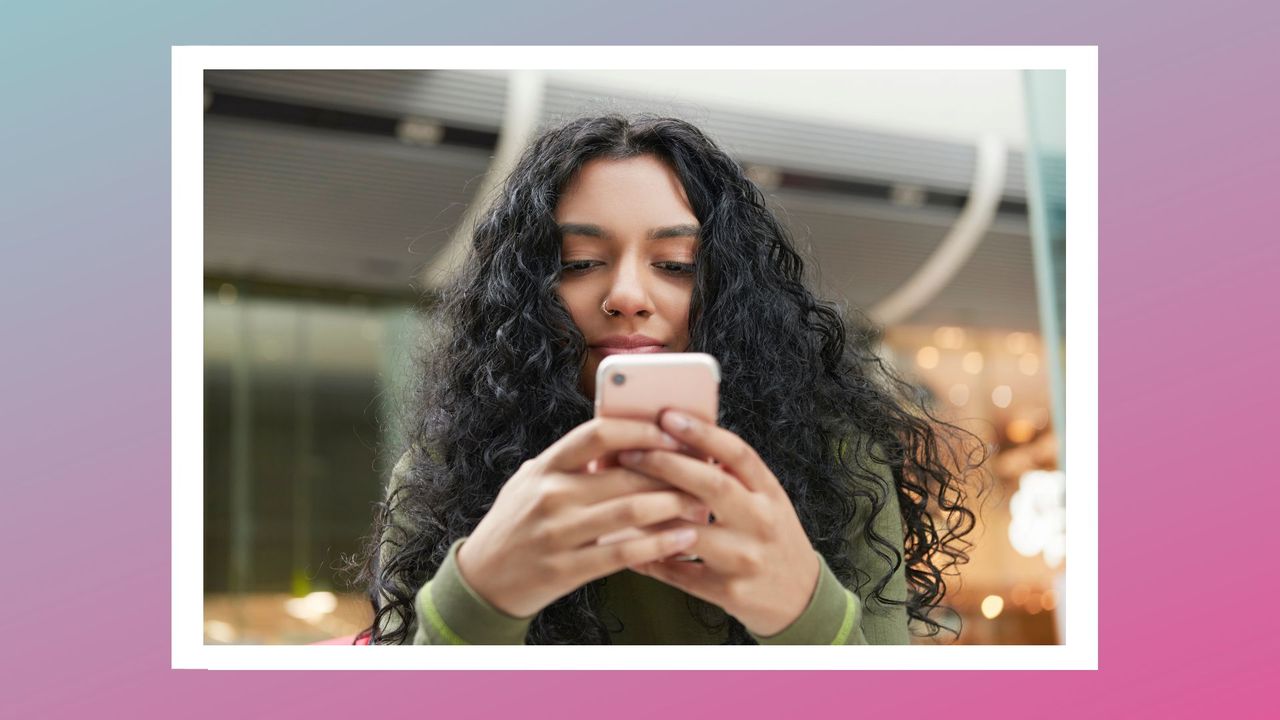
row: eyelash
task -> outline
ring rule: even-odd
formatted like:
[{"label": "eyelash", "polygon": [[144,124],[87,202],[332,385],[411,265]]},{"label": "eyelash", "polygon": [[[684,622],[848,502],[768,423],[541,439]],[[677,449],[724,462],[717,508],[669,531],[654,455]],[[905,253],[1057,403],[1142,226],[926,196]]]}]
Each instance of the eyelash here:
[{"label": "eyelash", "polygon": [[[665,262],[653,263],[662,271],[672,275],[683,276],[692,275],[695,268],[694,264],[669,261]],[[566,262],[562,264],[562,270],[566,272],[575,273],[579,273],[584,272],[592,267],[591,263],[598,262],[589,260],[576,261]]]}]

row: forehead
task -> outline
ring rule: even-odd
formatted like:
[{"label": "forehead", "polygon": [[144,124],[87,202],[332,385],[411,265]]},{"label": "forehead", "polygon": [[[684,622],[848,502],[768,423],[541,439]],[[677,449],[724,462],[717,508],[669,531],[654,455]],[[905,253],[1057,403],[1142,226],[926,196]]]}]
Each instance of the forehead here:
[{"label": "forehead", "polygon": [[585,222],[626,224],[637,223],[670,224],[680,222],[697,222],[680,180],[671,167],[656,157],[646,155],[624,159],[594,159],[583,165],[562,192],[554,215],[559,222]]}]

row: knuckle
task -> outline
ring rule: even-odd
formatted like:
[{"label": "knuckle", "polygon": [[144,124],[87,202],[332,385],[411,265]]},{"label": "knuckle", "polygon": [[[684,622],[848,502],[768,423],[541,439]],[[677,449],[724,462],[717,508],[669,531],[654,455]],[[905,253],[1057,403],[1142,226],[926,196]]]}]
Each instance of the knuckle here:
[{"label": "knuckle", "polygon": [[535,559],[533,564],[537,570],[538,574],[544,578],[559,577],[563,567],[562,564],[557,556],[549,554],[542,554]]},{"label": "knuckle", "polygon": [[659,497],[661,512],[666,513],[677,513],[692,510],[697,502],[695,498],[680,490],[668,490],[662,492]]},{"label": "knuckle", "polygon": [[554,514],[569,502],[570,494],[567,484],[558,478],[547,478],[541,483],[534,506],[534,512],[540,517],[545,517]]},{"label": "knuckle", "polygon": [[770,522],[766,519],[763,519],[758,522],[759,532],[758,534],[765,543],[771,543],[776,541],[779,537],[777,528],[774,523]]},{"label": "knuckle", "polygon": [[674,461],[673,454],[669,451],[658,450],[645,453],[645,463],[650,469],[662,471],[670,471],[673,467]]},{"label": "knuckle", "polygon": [[541,547],[547,547],[553,545],[555,540],[559,533],[550,523],[539,523],[530,530],[529,537],[532,544]]},{"label": "knuckle", "polygon": [[708,482],[708,490],[714,496],[724,496],[730,491],[730,483],[735,481],[723,471],[712,474]]},{"label": "knuckle", "polygon": [[767,538],[772,538],[776,533],[776,527],[768,508],[759,502],[752,502],[747,504],[747,511],[753,524],[757,527],[760,535]]},{"label": "knuckle", "polygon": [[748,594],[746,584],[735,580],[729,580],[724,587],[724,594],[731,604],[740,605],[746,601]]},{"label": "knuckle", "polygon": [[[669,490],[673,487],[671,483],[664,479],[649,475],[643,475],[641,481],[643,484],[642,490],[649,491],[658,491]],[[654,475],[661,474],[655,472]]]},{"label": "knuckle", "polygon": [[543,492],[548,498],[558,502],[566,501],[572,498],[575,492],[575,488],[574,483],[564,475],[556,474],[545,477],[543,487]]},{"label": "knuckle", "polygon": [[556,555],[547,559],[546,563],[547,571],[547,577],[561,580],[572,577],[581,570],[566,557],[560,555]]},{"label": "knuckle", "polygon": [[629,490],[633,493],[642,493],[662,491],[671,487],[663,481],[638,473],[632,473],[629,479]]},{"label": "knuckle", "polygon": [[610,546],[607,555],[610,564],[616,566],[624,566],[632,563],[632,555],[629,549],[629,543],[616,543]]},{"label": "knuckle", "polygon": [[642,512],[637,500],[620,503],[615,509],[614,514],[614,520],[623,525],[633,525],[641,520]]},{"label": "knuckle", "polygon": [[662,512],[664,516],[670,516],[679,515],[692,512],[697,507],[701,504],[697,499],[681,491],[672,491],[664,494],[662,505]]},{"label": "knuckle", "polygon": [[620,467],[607,471],[611,473],[611,478],[616,484],[619,494],[640,492],[645,490],[648,477],[629,467]]},{"label": "knuckle", "polygon": [[536,521],[541,521],[546,519],[555,514],[555,509],[552,502],[547,499],[546,496],[539,496],[533,503],[528,512],[530,518]]}]

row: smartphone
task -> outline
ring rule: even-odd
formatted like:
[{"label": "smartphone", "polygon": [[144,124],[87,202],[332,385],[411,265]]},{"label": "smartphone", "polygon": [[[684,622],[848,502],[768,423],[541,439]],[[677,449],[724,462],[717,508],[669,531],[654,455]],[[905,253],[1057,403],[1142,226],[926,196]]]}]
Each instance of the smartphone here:
[{"label": "smartphone", "polygon": [[717,423],[719,398],[720,368],[714,357],[704,353],[639,353],[611,355],[603,359],[596,371],[595,416],[646,420],[656,423],[663,409],[678,409],[711,424]]},{"label": "smartphone", "polygon": [[[611,355],[603,359],[596,371],[595,416],[644,420],[657,424],[662,410],[677,409],[710,424],[716,424],[718,418],[720,366],[713,356],[703,353],[647,353]],[[601,545],[638,536],[638,530],[623,530],[598,539]],[[608,456],[588,467],[591,471],[617,465],[616,456]],[[697,556],[681,555],[674,559],[685,561],[698,561]]]}]

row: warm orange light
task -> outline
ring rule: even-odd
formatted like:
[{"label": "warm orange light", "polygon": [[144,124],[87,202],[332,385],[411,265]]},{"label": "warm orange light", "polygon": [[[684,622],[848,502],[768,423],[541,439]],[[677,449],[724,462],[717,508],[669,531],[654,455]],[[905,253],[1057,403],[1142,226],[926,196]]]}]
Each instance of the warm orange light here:
[{"label": "warm orange light", "polygon": [[1039,366],[1039,357],[1034,353],[1024,353],[1019,359],[1018,363],[1020,371],[1025,375],[1033,376],[1038,372]]},{"label": "warm orange light", "polygon": [[1013,396],[1012,389],[1009,385],[1000,385],[993,389],[991,396],[993,404],[1000,408],[1007,408],[1011,404]]},{"label": "warm orange light", "polygon": [[962,362],[962,367],[965,372],[976,375],[981,372],[984,365],[984,359],[982,354],[977,351],[971,351],[964,356]]},{"label": "warm orange light", "polygon": [[988,619],[994,619],[1000,615],[1004,606],[1004,601],[1002,597],[998,595],[988,595],[981,601],[981,613]]},{"label": "warm orange light", "polygon": [[926,369],[932,369],[938,367],[940,355],[937,348],[932,346],[926,346],[919,349],[916,355],[916,362],[919,367]]},{"label": "warm orange light", "polygon": [[1029,348],[1031,344],[1031,335],[1023,332],[1015,332],[1009,334],[1006,338],[1006,347],[1012,354],[1020,354],[1026,352]]},{"label": "warm orange light", "polygon": [[1032,422],[1026,419],[1019,418],[1009,422],[1006,427],[1006,435],[1011,442],[1018,443],[1024,443],[1030,441],[1034,436],[1035,432],[1035,428]]},{"label": "warm orange light", "polygon": [[964,346],[966,334],[962,328],[944,326],[937,329],[934,334],[934,338],[937,345],[945,349],[958,349]]}]

